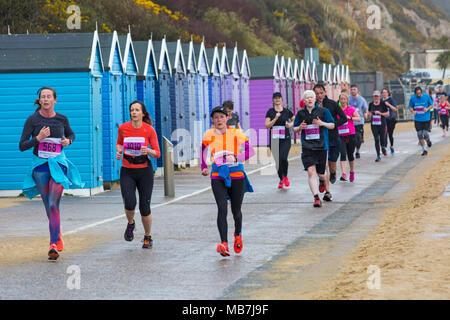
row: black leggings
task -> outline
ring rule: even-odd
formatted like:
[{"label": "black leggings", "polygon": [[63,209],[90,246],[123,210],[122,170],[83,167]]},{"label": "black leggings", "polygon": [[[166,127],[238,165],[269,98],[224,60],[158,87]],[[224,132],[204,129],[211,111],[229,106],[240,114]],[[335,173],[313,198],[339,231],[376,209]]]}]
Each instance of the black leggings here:
[{"label": "black leggings", "polygon": [[241,208],[244,196],[246,179],[234,179],[231,183],[231,188],[226,188],[224,180],[211,179],[211,187],[217,204],[218,210],[217,224],[221,240],[221,242],[227,242],[228,225],[227,222],[227,212],[228,196],[230,197],[231,203],[231,208],[235,224],[235,234],[240,235],[242,228],[242,217]]},{"label": "black leggings", "polygon": [[151,213],[150,205],[153,188],[154,178],[154,174],[152,166],[149,163],[148,167],[144,168],[130,169],[132,168],[121,167],[120,176],[120,187],[125,209],[131,211],[135,209],[137,203],[136,194],[136,187],[139,195],[139,209],[141,216],[149,216]]},{"label": "black leggings", "polygon": [[385,135],[386,129],[386,125],[382,123],[382,125],[371,125],[371,127],[375,142],[375,147],[377,154],[377,156],[380,156],[380,146],[384,146],[383,147],[386,145],[385,141],[386,133]]},{"label": "black leggings", "polygon": [[441,128],[445,129],[446,127],[448,130],[449,124],[449,115],[444,114],[440,114],[440,116]]},{"label": "black leggings", "polygon": [[356,149],[358,149],[359,150],[363,141],[364,141],[364,125],[355,125],[355,141]]},{"label": "black leggings", "polygon": [[345,136],[341,136],[340,153],[340,161],[346,161],[348,156],[348,161],[354,161],[354,153],[356,146],[356,140],[355,135],[349,135]]},{"label": "black leggings", "polygon": [[385,139],[385,143],[384,147],[387,147],[387,142],[388,144],[387,138],[389,138],[390,146],[393,147],[394,143],[394,139],[393,134],[396,124],[397,120],[394,118],[392,119],[386,119],[387,132],[387,136]]},{"label": "black leggings", "polygon": [[[277,171],[280,180],[281,180],[288,175],[288,156],[290,151],[291,145],[291,139],[289,138],[287,139],[271,139],[270,147],[274,158],[276,163]],[[276,147],[278,144],[278,150]]]}]

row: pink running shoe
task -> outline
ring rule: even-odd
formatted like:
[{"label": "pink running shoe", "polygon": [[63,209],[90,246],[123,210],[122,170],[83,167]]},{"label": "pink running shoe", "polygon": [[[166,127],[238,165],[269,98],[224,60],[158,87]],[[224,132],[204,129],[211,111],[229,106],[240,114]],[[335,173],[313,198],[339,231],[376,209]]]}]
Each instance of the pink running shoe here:
[{"label": "pink running shoe", "polygon": [[350,172],[350,177],[349,178],[350,182],[353,182],[355,178],[355,176],[354,172]]}]

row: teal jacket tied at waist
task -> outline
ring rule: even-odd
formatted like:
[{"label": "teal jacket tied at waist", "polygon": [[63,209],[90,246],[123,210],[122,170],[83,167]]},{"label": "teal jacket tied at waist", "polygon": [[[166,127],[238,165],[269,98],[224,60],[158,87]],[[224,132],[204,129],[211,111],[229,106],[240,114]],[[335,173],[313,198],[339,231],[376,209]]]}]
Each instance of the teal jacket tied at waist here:
[{"label": "teal jacket tied at waist", "polygon": [[244,164],[240,163],[236,166],[232,166],[230,167],[226,165],[218,166],[213,162],[212,165],[212,173],[218,173],[218,176],[224,179],[225,186],[228,188],[232,187],[231,186],[231,180],[230,174],[236,172],[243,172],[245,176],[246,183],[245,188],[245,192],[254,192],[254,190],[252,186],[244,169]]},{"label": "teal jacket tied at waist", "polygon": [[[52,158],[40,158],[34,154],[32,157],[32,164],[25,178],[23,186],[23,193],[30,199],[40,194],[33,178],[33,170],[37,167],[46,163],[48,163],[50,174],[54,181],[62,185],[64,189],[68,189],[83,188],[85,184],[81,180],[80,174],[78,170],[71,161],[66,158],[64,151],[63,150],[59,156]],[[60,164],[67,168],[67,176],[59,165]]]}]

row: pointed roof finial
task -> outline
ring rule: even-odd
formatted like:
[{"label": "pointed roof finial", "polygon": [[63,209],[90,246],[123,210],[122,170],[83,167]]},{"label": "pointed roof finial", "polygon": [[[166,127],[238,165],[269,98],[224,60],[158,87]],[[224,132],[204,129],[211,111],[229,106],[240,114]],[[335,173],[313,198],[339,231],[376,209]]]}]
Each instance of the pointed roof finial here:
[{"label": "pointed roof finial", "polygon": [[191,42],[193,42],[193,34],[191,34]]},{"label": "pointed roof finial", "polygon": [[29,30],[27,28],[27,35],[29,35]]},{"label": "pointed roof finial", "polygon": [[205,42],[205,36],[203,34],[203,40],[201,41]]},{"label": "pointed roof finial", "polygon": [[151,35],[150,40],[152,40],[153,36],[153,32],[151,32]]},{"label": "pointed roof finial", "polygon": [[131,35],[131,28],[129,24],[128,27],[128,31]]},{"label": "pointed roof finial", "polygon": [[9,24],[8,27],[8,35],[11,35],[10,28]]},{"label": "pointed roof finial", "polygon": [[96,20],[95,25],[97,33],[98,31],[98,24]]}]

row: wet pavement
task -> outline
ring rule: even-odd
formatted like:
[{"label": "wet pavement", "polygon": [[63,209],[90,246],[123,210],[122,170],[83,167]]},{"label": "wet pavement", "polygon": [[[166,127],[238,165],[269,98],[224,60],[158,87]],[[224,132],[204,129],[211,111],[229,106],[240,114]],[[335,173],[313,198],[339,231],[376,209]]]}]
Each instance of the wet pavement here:
[{"label": "wet pavement", "polygon": [[[246,165],[255,193],[246,193],[242,209],[244,250],[238,255],[232,251],[233,220],[230,210],[228,217],[231,257],[223,258],[216,251],[219,238],[216,224],[217,210],[208,179],[200,175],[200,170],[188,170],[176,174],[176,199],[165,199],[162,178],[156,178],[152,202],[153,224],[152,228],[153,248],[149,250],[142,249],[143,228],[138,215],[136,216],[137,228],[134,241],[126,242],[123,238],[126,220],[122,212],[122,198],[118,189],[90,197],[63,196],[61,204],[63,235],[69,236],[80,235],[93,238],[93,242],[84,250],[72,251],[68,246],[56,263],[47,262],[44,247],[42,259],[0,267],[0,299],[245,299],[244,289],[271,285],[270,281],[263,281],[258,274],[270,272],[272,262],[285,256],[292,250],[308,246],[314,241],[325,239],[332,244],[339,234],[351,228],[356,221],[361,225],[375,226],[379,218],[373,211],[389,204],[389,192],[409,172],[416,169],[423,159],[414,130],[395,134],[396,155],[383,157],[381,163],[375,163],[374,143],[371,139],[362,146],[361,159],[356,160],[356,181],[352,183],[338,181],[330,187],[334,200],[319,209],[312,207],[312,196],[297,152],[291,149],[289,173],[291,184],[289,189],[277,190],[278,181],[274,167],[266,163]],[[0,242],[20,236],[34,237],[48,236],[48,223],[40,199],[22,202],[16,206],[0,210]],[[434,144],[447,143],[441,136],[441,130],[433,129],[431,136]],[[357,238],[341,244],[352,249],[365,234],[361,233]],[[344,251],[332,258],[337,264]],[[107,235],[107,240],[95,240],[100,235]],[[433,157],[433,147],[430,147],[428,157]],[[78,282],[79,288],[71,289]]]}]

